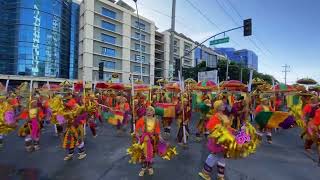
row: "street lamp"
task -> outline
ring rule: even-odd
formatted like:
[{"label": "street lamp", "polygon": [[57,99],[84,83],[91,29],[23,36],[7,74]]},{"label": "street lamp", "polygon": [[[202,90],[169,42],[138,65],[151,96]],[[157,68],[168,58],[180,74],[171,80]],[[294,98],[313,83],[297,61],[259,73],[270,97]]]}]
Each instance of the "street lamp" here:
[{"label": "street lamp", "polygon": [[138,11],[137,0],[132,0],[135,2],[137,15],[138,22],[139,36],[139,52],[140,68],[140,76],[142,82],[143,80],[143,70],[142,57],[142,53],[141,38],[141,27],[139,13]]}]

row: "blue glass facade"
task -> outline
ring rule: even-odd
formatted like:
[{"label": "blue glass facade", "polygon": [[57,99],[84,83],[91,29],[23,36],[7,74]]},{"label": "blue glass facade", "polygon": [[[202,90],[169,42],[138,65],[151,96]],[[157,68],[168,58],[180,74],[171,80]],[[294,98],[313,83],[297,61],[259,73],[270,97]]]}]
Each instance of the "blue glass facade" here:
[{"label": "blue glass facade", "polygon": [[73,4],[71,0],[0,0],[0,13],[2,14],[0,28],[0,60],[0,70],[2,74],[41,76],[63,78],[77,78],[78,58],[78,22],[79,4]]},{"label": "blue glass facade", "polygon": [[207,67],[216,68],[217,64],[217,58],[216,54],[214,54],[212,49],[207,47],[202,48],[200,47],[195,49],[195,64],[197,65],[204,61],[205,62]]},{"label": "blue glass facade", "polygon": [[236,51],[234,48],[216,48],[215,50],[221,54],[223,54],[227,56],[230,60],[237,63],[241,63],[245,65],[246,67],[251,68],[255,70],[258,70],[258,57],[253,51],[245,49]]},{"label": "blue glass facade", "polygon": [[70,58],[69,77],[71,79],[78,79],[78,49],[79,33],[78,28],[79,30],[79,18],[80,8],[79,4],[75,3],[72,3],[71,12],[71,21],[70,40]]}]

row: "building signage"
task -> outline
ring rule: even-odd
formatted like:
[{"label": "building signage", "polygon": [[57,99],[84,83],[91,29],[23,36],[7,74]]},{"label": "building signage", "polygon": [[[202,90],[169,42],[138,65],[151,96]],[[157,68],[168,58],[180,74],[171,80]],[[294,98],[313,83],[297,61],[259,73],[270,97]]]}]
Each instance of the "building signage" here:
[{"label": "building signage", "polygon": [[33,31],[33,36],[32,55],[32,75],[33,75],[37,76],[39,72],[39,65],[40,47],[39,48],[40,40],[40,26],[41,22],[40,9],[40,0],[35,0],[34,5],[34,21],[33,26],[34,24]]}]

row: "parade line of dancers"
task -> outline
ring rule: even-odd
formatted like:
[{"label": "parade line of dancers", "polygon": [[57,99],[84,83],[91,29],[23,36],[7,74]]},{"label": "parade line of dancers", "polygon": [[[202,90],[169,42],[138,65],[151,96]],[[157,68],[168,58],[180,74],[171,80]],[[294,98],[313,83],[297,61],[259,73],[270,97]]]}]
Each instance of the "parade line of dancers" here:
[{"label": "parade line of dancers", "polygon": [[[211,173],[216,166],[218,180],[223,180],[226,166],[225,158],[244,158],[256,151],[264,134],[268,143],[272,144],[272,135],[273,129],[301,128],[301,137],[304,141],[304,147],[307,152],[311,151],[312,145],[315,144],[320,155],[320,116],[319,97],[313,92],[293,92],[289,93],[279,92],[266,93],[257,91],[250,93],[238,91],[200,91],[188,90],[184,92],[163,88],[155,90],[136,91],[132,97],[130,91],[109,89],[96,91],[88,90],[74,91],[72,88],[54,92],[47,90],[45,94],[40,90],[34,90],[30,97],[24,98],[16,92],[2,92],[0,99],[0,148],[6,145],[5,136],[17,130],[19,136],[24,138],[26,152],[33,152],[41,149],[41,129],[49,124],[53,124],[56,134],[62,138],[62,146],[66,151],[65,161],[72,160],[76,151],[80,160],[87,156],[85,146],[85,130],[87,126],[94,138],[100,133],[96,131],[97,121],[106,122],[115,127],[116,134],[120,135],[131,131],[132,143],[126,152],[130,157],[130,163],[138,163],[142,166],[138,176],[143,176],[147,173],[153,176],[154,170],[152,166],[156,155],[168,161],[178,154],[176,148],[165,141],[172,135],[171,128],[176,122],[178,129],[176,136],[177,143],[183,147],[187,146],[191,135],[195,134],[196,142],[206,141],[208,149],[210,153],[204,163],[199,176],[206,180],[211,179]],[[196,112],[192,119],[196,121],[196,134],[189,131],[192,112]]]}]

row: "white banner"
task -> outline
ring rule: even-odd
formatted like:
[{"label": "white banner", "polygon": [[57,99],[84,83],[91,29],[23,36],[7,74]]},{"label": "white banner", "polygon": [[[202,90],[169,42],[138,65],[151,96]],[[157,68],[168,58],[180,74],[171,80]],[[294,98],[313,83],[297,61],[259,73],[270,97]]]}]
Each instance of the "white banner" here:
[{"label": "white banner", "polygon": [[217,85],[218,81],[218,71],[216,70],[212,70],[214,71],[210,71],[198,72],[198,81],[209,80],[210,80],[216,83]]},{"label": "white banner", "polygon": [[249,81],[248,88],[248,92],[251,92],[252,88],[253,72],[253,70],[250,70]]}]

